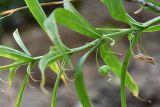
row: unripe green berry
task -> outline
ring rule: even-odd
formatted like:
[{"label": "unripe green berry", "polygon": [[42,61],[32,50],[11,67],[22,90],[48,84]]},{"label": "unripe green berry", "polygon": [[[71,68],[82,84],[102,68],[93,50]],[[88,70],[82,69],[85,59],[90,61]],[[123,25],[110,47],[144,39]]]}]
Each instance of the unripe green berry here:
[{"label": "unripe green berry", "polygon": [[107,65],[102,65],[99,70],[100,75],[103,76],[107,76],[108,75],[110,71],[110,67]]}]

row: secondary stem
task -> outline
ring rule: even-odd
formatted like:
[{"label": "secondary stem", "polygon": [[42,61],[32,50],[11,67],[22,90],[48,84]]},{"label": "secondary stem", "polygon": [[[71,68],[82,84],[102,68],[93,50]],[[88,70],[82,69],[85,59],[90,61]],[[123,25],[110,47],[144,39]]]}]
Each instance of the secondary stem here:
[{"label": "secondary stem", "polygon": [[[90,48],[100,43],[104,40],[109,38],[110,36],[110,38],[118,36],[121,36],[129,33],[133,31],[132,29],[128,29],[118,32],[107,34],[100,38],[93,41],[89,43],[85,43],[87,44],[82,46],[81,47],[69,49],[70,50],[66,53],[68,54],[72,54],[80,52]],[[34,57],[35,62],[36,61],[40,60],[43,56],[37,56],[39,57]],[[62,54],[58,55],[57,55],[56,59],[58,57],[62,57],[63,56]]]},{"label": "secondary stem", "polygon": [[131,58],[132,54],[132,53],[131,49],[134,48],[134,47],[137,42],[137,38],[138,40],[139,35],[135,35],[137,36],[133,39],[132,45],[130,47],[132,48],[129,48],[124,58],[124,61],[122,65],[123,65],[121,71],[121,107],[127,107],[126,98],[126,90],[125,83],[127,70],[130,58]]}]

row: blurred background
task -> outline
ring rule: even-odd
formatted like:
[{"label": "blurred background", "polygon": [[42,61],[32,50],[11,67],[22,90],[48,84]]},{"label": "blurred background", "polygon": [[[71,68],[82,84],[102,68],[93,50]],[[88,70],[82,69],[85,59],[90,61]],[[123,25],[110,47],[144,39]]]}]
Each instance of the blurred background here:
[{"label": "blurred background", "polygon": [[[151,100],[152,102],[151,104],[141,101],[134,97],[127,90],[127,99],[128,107],[160,107],[160,68],[159,63],[160,65],[160,35],[159,37],[160,32],[153,33],[144,33],[141,39],[142,39],[144,47],[148,54],[156,59],[156,64],[154,65],[140,61],[132,60],[129,66],[129,71],[139,86],[140,90],[140,97]],[[17,12],[4,19],[0,20],[0,40],[1,44],[7,46],[15,48],[19,50],[20,49],[14,40],[12,34],[18,27],[21,36],[28,49],[32,54],[34,56],[44,55],[43,54],[49,51],[49,48],[52,44],[47,36],[40,28],[28,9]],[[101,77],[95,65],[95,55],[93,54],[87,59],[85,66],[85,79],[90,97],[92,101],[94,107],[120,107],[120,83],[119,79],[112,74],[112,78],[106,77]],[[112,19],[109,15],[105,7],[100,0],[78,0],[73,2],[75,6],[79,11],[93,26],[98,27],[106,27],[106,26],[126,28],[127,26],[126,24],[118,22]],[[22,102],[21,107],[50,107],[50,103],[51,97],[56,75],[51,72],[47,69],[46,75],[47,79],[47,83],[46,87],[50,93],[50,96],[45,96],[39,88],[39,83],[33,82],[31,79],[30,84],[36,88],[26,87]],[[57,107],[81,107],[75,92],[74,86],[74,82],[70,81],[66,87],[62,82],[60,85],[57,98]],[[0,107],[13,107],[14,102],[16,98],[21,84],[25,73],[26,73],[26,67],[24,66],[19,69],[16,76],[14,80],[11,97],[11,101],[12,102],[8,103],[6,93],[0,92]],[[64,27],[59,26],[61,37],[63,41],[67,46],[71,48],[80,46],[92,40],[85,37]],[[134,17],[137,21],[144,22],[149,20],[159,15],[144,10],[137,14],[133,14],[141,7],[139,5],[132,3],[125,3],[126,9],[130,15]],[[6,10],[23,6],[25,6],[24,0],[0,0],[0,11]],[[126,37],[116,40],[116,44],[112,47],[114,51],[124,54],[129,45]],[[63,6],[61,5],[51,6],[43,7],[48,16],[55,8]],[[35,65],[33,77],[38,80],[40,79],[40,73],[39,69]],[[7,71],[0,74],[0,78],[6,81],[8,75]],[[7,84],[0,82],[0,90],[7,91]],[[82,52],[73,56],[73,62],[75,63],[82,54]],[[74,71],[67,71],[67,75],[71,80],[73,77]],[[0,64],[3,65],[9,62],[4,59],[0,59]],[[53,0],[39,0],[42,2],[55,1]],[[102,62],[100,59],[99,61],[101,64]]]}]

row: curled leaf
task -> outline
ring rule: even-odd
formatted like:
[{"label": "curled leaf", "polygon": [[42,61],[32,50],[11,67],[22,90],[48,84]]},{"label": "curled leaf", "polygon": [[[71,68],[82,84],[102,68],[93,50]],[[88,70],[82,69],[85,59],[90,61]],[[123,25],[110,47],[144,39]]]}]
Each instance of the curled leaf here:
[{"label": "curled leaf", "polygon": [[151,64],[155,64],[156,62],[155,58],[147,55],[145,55],[141,53],[138,54],[133,56],[134,59],[143,61],[147,62]]}]

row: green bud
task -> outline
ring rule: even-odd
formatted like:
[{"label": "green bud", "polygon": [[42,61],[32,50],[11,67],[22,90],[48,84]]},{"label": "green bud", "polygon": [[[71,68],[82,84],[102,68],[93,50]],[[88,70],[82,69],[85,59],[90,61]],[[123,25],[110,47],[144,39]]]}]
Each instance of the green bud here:
[{"label": "green bud", "polygon": [[101,76],[107,76],[109,73],[111,69],[110,68],[108,65],[102,65],[99,70],[99,72]]}]

